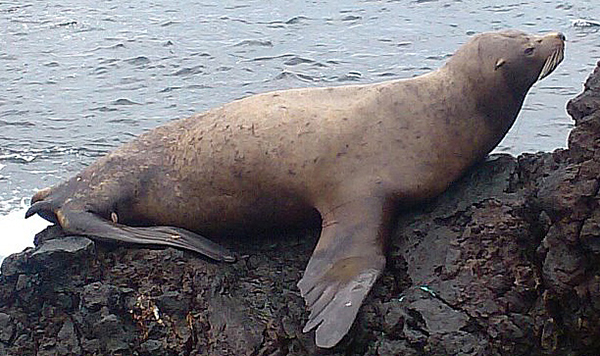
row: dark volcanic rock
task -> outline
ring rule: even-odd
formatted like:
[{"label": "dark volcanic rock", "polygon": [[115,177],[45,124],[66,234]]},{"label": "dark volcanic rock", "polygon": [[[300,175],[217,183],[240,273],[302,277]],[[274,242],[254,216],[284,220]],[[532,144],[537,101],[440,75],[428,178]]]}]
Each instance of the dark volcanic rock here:
[{"label": "dark volcanic rock", "polygon": [[[335,349],[320,353],[348,355],[600,355],[600,183],[600,67],[596,69],[586,83],[584,92],[568,103],[568,111],[577,124],[569,137],[569,149],[517,157],[495,155],[475,168],[437,200],[401,214],[390,249],[387,269],[365,302],[350,333]],[[215,263],[189,253],[171,249],[146,249],[103,245],[82,237],[62,236],[59,228],[49,228],[36,237],[36,247],[5,258],[0,277],[0,355],[113,354],[159,355],[303,355],[316,353],[312,335],[301,332],[307,314],[296,286],[318,237],[319,229],[241,240],[229,239],[222,243],[241,255],[235,264]]]}]

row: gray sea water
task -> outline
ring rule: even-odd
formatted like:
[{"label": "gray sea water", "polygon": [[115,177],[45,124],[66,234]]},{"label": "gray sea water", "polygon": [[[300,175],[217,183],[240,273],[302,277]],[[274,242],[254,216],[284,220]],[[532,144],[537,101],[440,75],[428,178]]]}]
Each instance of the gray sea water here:
[{"label": "gray sea water", "polygon": [[[572,25],[576,19],[600,19],[600,9],[596,0],[562,1],[506,1],[500,5],[491,5],[484,1],[382,1],[202,0],[163,1],[155,0],[64,0],[58,1],[0,0],[0,174],[0,217],[23,208],[26,198],[37,190],[68,178],[100,156],[144,131],[176,118],[180,118],[250,94],[284,88],[368,83],[422,74],[438,67],[474,33],[515,27],[535,34],[555,29],[564,32],[568,39],[565,61],[555,72],[533,88],[517,122],[498,150],[515,154],[564,147],[572,123],[564,109],[567,101],[582,89],[582,83],[600,57],[599,27]],[[0,234],[6,231],[0,219]]]}]

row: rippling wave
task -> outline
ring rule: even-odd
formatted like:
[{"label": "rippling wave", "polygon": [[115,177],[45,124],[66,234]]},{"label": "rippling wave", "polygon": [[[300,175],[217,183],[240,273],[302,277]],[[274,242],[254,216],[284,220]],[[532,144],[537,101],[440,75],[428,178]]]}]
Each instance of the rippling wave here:
[{"label": "rippling wave", "polygon": [[496,5],[473,2],[433,1],[323,1],[319,2],[251,1],[241,4],[230,1],[194,1],[164,2],[139,0],[100,2],[66,0],[59,2],[11,1],[0,2],[0,84],[0,215],[19,207],[22,196],[30,196],[35,190],[68,178],[95,159],[144,131],[174,119],[183,117],[250,94],[283,88],[364,83],[415,76],[439,67],[456,48],[477,32],[516,27],[532,32],[562,30],[568,37],[566,59],[553,75],[538,84],[529,96],[520,119],[498,150],[514,153],[551,149],[564,146],[571,123],[564,110],[565,102],[581,89],[581,83],[599,56],[596,24],[600,14],[590,1],[551,2],[533,1]]}]

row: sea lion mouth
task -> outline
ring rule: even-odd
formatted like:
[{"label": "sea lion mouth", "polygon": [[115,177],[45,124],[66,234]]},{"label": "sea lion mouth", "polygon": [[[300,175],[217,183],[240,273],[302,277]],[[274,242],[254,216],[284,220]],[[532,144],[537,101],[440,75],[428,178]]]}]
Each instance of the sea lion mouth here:
[{"label": "sea lion mouth", "polygon": [[564,46],[559,46],[556,50],[552,52],[546,60],[537,80],[540,81],[554,71],[559,64],[561,63],[564,58]]}]

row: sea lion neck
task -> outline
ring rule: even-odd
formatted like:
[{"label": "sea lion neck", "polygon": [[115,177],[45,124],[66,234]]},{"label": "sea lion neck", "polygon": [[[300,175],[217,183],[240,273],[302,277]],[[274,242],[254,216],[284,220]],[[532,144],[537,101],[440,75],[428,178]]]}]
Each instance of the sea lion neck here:
[{"label": "sea lion neck", "polygon": [[484,94],[492,92],[496,95],[507,95],[506,99],[510,99],[516,105],[520,105],[531,85],[531,84],[524,88],[515,88],[499,72],[494,69],[494,64],[497,60],[493,57],[489,58],[481,58],[476,46],[474,42],[472,46],[465,45],[451,57],[445,65],[441,67],[438,71],[461,81],[463,85],[468,86],[475,94],[479,93]]},{"label": "sea lion neck", "polygon": [[437,71],[441,75],[448,76],[450,82],[459,83],[464,92],[470,93],[464,100],[469,100],[473,102],[474,107],[486,121],[489,128],[494,131],[494,135],[504,135],[514,122],[523,104],[526,94],[530,87],[524,88],[515,88],[498,72],[491,68],[491,60],[474,59],[472,49],[464,48],[456,53],[446,64]]}]

